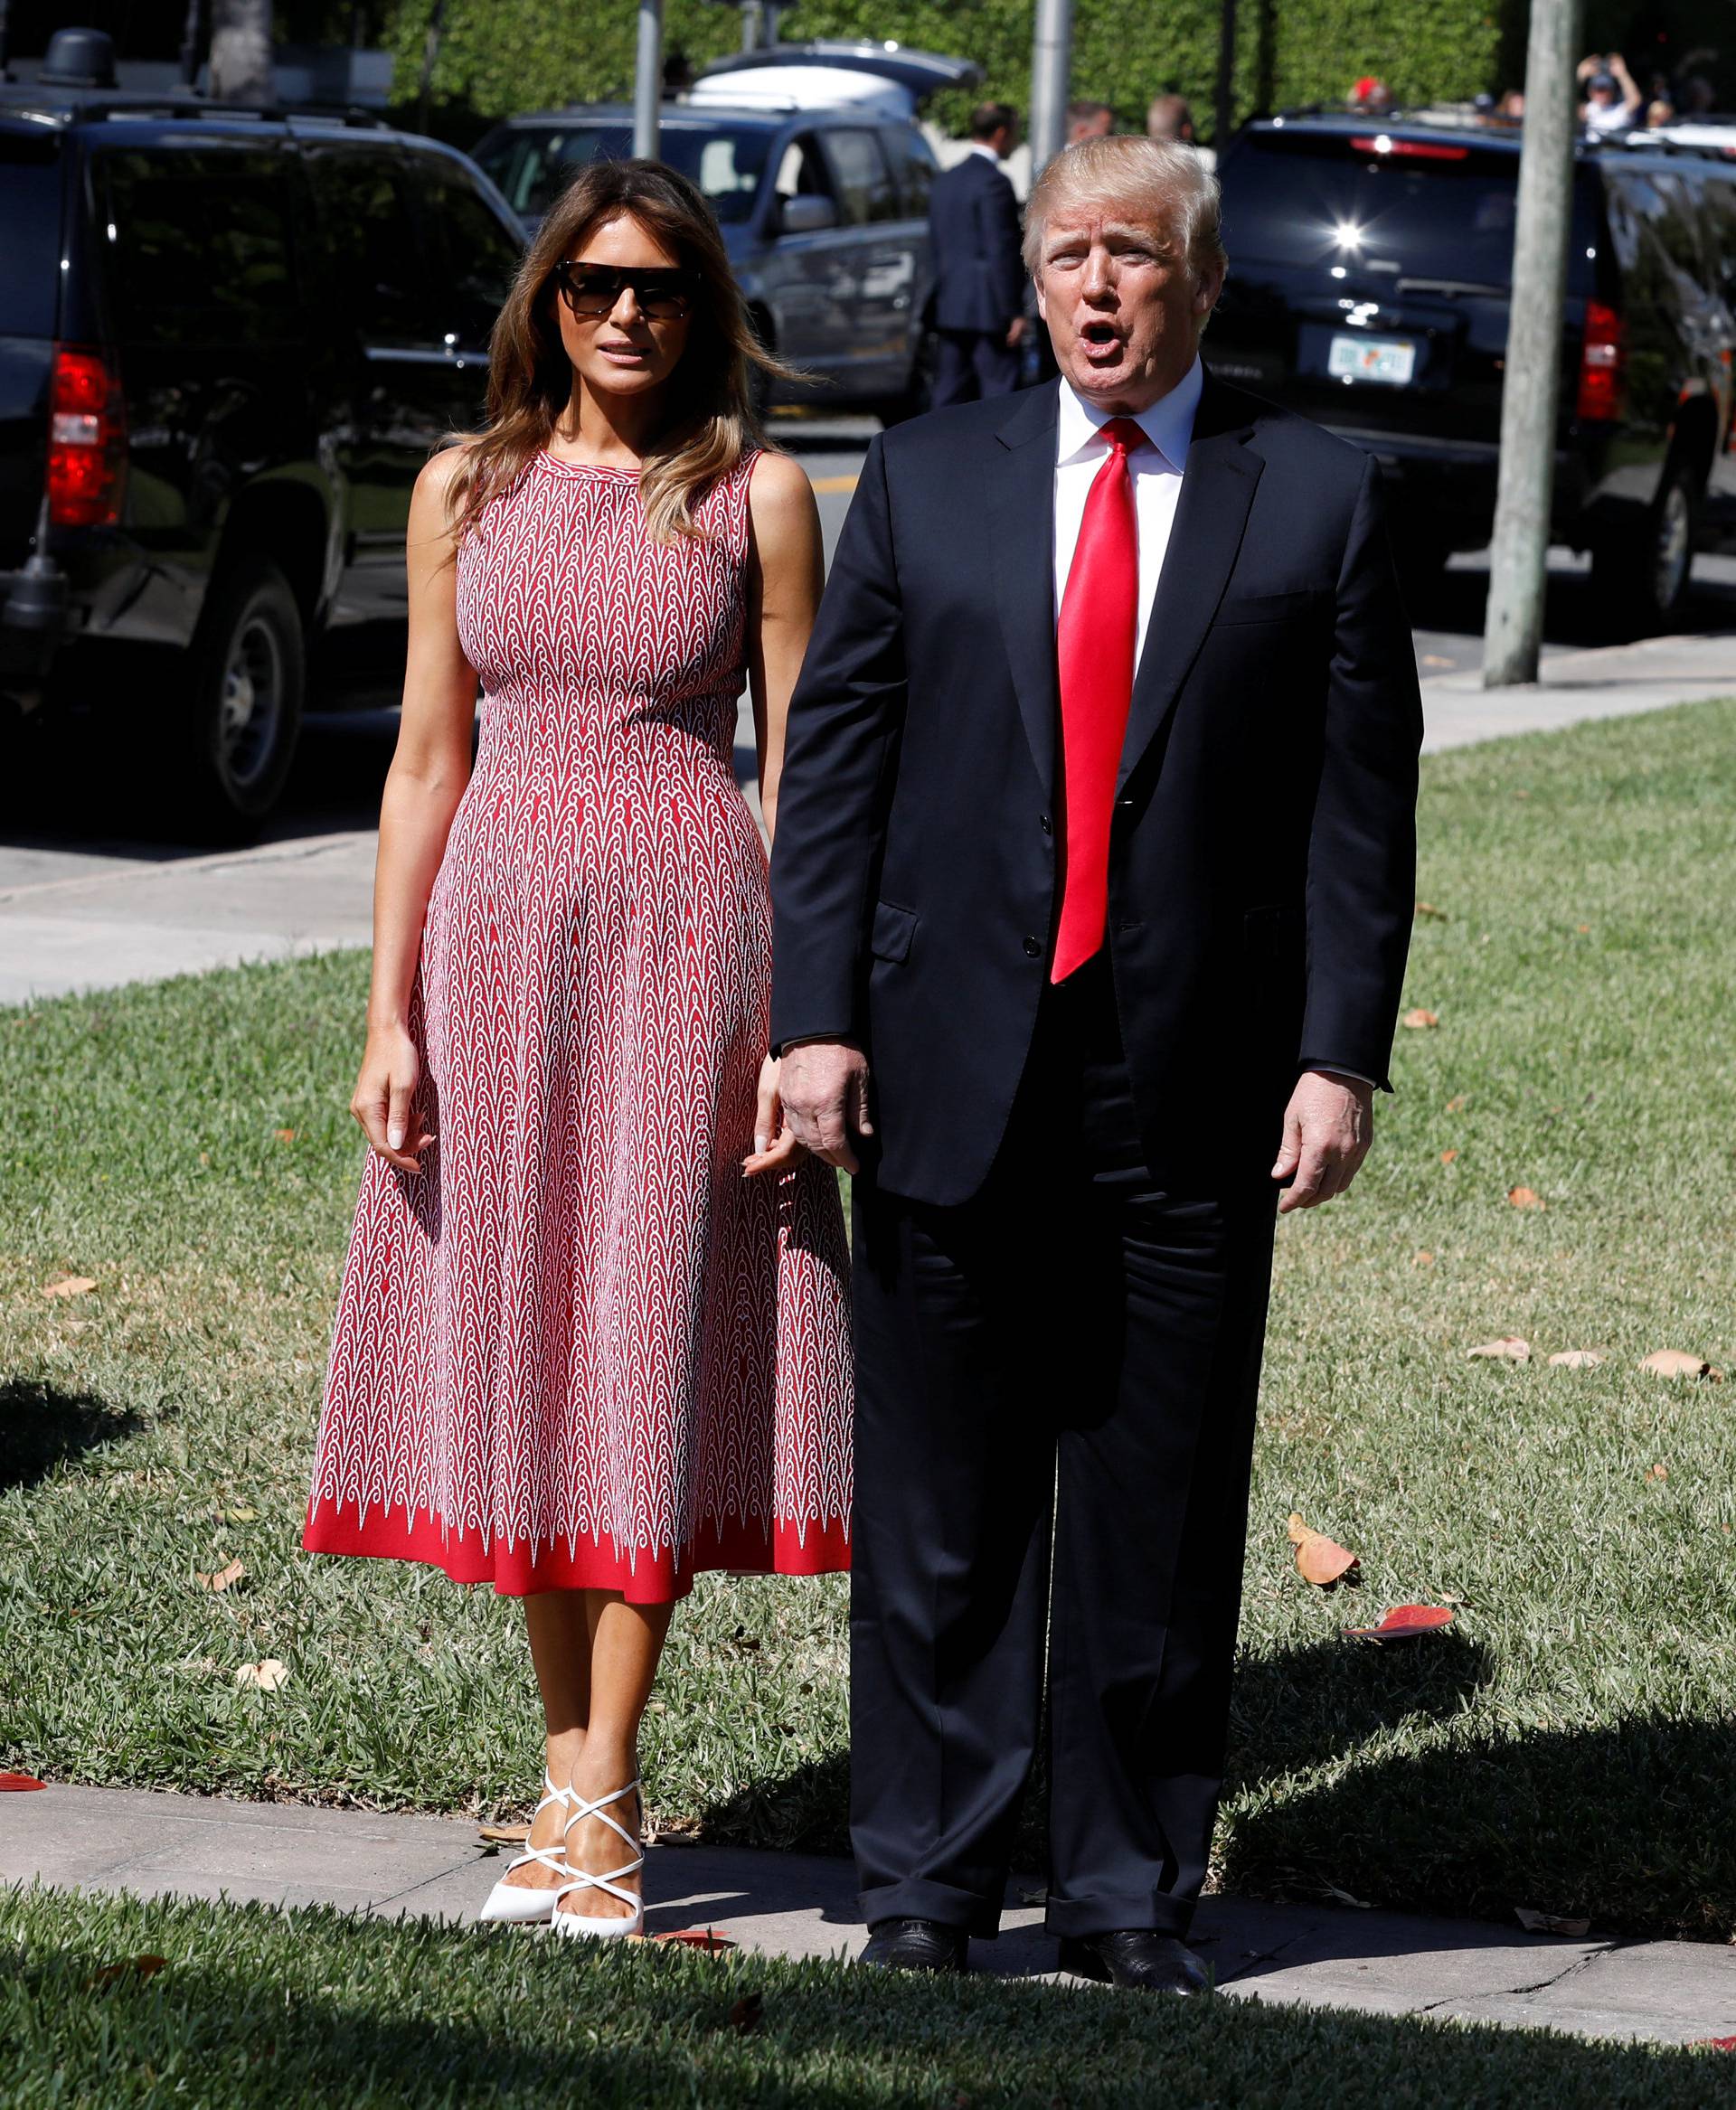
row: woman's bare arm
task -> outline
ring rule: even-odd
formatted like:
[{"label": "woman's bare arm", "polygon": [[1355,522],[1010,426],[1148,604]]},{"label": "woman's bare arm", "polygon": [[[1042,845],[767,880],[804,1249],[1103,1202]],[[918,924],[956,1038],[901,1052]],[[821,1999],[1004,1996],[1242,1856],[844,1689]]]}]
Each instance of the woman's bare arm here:
[{"label": "woman's bare arm", "polygon": [[401,1170],[418,1171],[420,1154],[432,1137],[407,1135],[410,1104],[419,1078],[419,1061],[408,1031],[408,1011],[427,907],[451,822],[470,773],[476,675],[464,656],[457,628],[456,568],[448,524],[448,487],[463,453],[456,447],[429,460],[417,478],[407,532],[409,639],[400,731],[382,796],[373,907],[373,954],[367,1045],[351,1107],[375,1151]]},{"label": "woman's bare arm", "polygon": [[790,457],[767,453],[754,464],[749,492],[750,538],[747,645],[749,678],[755,725],[761,809],[769,836],[774,834],[778,787],[781,771],[788,707],[814,624],[824,580],[823,549],[817,507],[807,474]]}]

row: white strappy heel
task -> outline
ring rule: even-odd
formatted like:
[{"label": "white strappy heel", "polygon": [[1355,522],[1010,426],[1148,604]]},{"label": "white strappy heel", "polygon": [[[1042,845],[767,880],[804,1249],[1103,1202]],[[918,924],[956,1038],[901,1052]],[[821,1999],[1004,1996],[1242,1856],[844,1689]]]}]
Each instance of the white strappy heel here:
[{"label": "white strappy heel", "polygon": [[[567,1836],[574,1825],[593,1815],[616,1832],[633,1857],[627,1864],[600,1876],[577,1870],[568,1859],[565,1864],[571,1879],[552,1892],[552,1927],[559,1935],[608,1939],[638,1936],[643,1932],[644,1912],[642,1898],[618,1886],[624,1878],[638,1873],[646,1863],[637,1832],[631,1832],[608,1812],[608,1806],[639,1793],[640,1784],[637,1778],[627,1785],[592,1802],[576,1795],[571,1798],[575,1807],[563,1830],[562,1854]],[[627,1917],[591,1917],[553,1909],[571,1891],[590,1888],[601,1890],[632,1909]]]},{"label": "white strappy heel", "polygon": [[[553,1848],[529,1848],[510,1861],[505,1877],[495,1884],[478,1915],[480,1921],[513,1924],[532,1924],[550,1919],[561,1889],[552,1886],[513,1885],[505,1879],[514,1870],[535,1862],[562,1878],[574,1873],[564,1858],[565,1826],[561,1842]],[[570,1789],[557,1788],[545,1770],[545,1792],[536,1807],[536,1816],[552,1804],[567,1809],[579,1800]]]}]

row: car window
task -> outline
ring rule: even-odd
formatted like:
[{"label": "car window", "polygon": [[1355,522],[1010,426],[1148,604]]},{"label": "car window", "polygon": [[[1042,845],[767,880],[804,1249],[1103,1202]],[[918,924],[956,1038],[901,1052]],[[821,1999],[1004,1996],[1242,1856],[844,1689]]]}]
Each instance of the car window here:
[{"label": "car window", "polygon": [[514,278],[522,254],[522,242],[505,229],[495,210],[463,169],[438,155],[412,155],[409,172],[421,213],[429,227],[429,249],[445,259],[433,298],[445,317],[445,330],[454,332],[464,349],[483,348]]},{"label": "car window", "polygon": [[882,131],[880,138],[891,164],[899,197],[901,214],[908,218],[923,218],[927,216],[930,187],[937,168],[932,153],[920,133],[904,127],[890,127]]},{"label": "car window", "polygon": [[[535,219],[546,212],[579,167],[595,158],[627,158],[632,154],[631,130],[624,125],[592,122],[546,127],[515,127],[488,146],[476,157],[515,212]],[[751,215],[775,135],[769,127],[664,125],[659,135],[659,158],[697,184],[723,224],[745,222]]]},{"label": "car window", "polygon": [[421,348],[439,344],[441,334],[427,276],[430,259],[423,256],[408,200],[406,173],[399,155],[378,148],[308,150],[307,163],[320,215],[325,250],[344,316],[367,344]]},{"label": "car window", "polygon": [[110,150],[100,157],[99,181],[106,201],[107,275],[121,340],[169,343],[270,343],[302,334],[291,248],[288,168],[277,152],[172,147]]},{"label": "car window", "polygon": [[1715,169],[1706,174],[1702,193],[1703,222],[1712,265],[1727,299],[1736,296],[1736,180]]},{"label": "car window", "polygon": [[1637,295],[1647,299],[1693,303],[1703,297],[1707,269],[1688,193],[1674,177],[1623,169],[1612,181],[1611,226],[1618,250]]},{"label": "car window", "polygon": [[[1246,135],[1222,165],[1223,240],[1231,259],[1232,282],[1252,264],[1312,270],[1334,268],[1505,287],[1510,285],[1516,207],[1517,155],[1467,153],[1464,161],[1375,158],[1352,149],[1343,135]],[[1589,286],[1591,268],[1585,252],[1594,242],[1589,193],[1576,184],[1570,283],[1579,291]]]},{"label": "car window", "polygon": [[835,187],[812,137],[801,136],[788,142],[780,156],[774,186],[778,196],[785,199],[800,195],[835,196]]},{"label": "car window", "polygon": [[61,168],[59,138],[50,137],[0,137],[0,224],[6,231],[0,247],[0,316],[7,335],[51,339],[54,334],[60,280],[61,219]]},{"label": "car window", "polygon": [[862,224],[898,218],[899,209],[889,169],[874,132],[868,130],[838,128],[826,130],[821,137],[843,219],[850,223]]}]

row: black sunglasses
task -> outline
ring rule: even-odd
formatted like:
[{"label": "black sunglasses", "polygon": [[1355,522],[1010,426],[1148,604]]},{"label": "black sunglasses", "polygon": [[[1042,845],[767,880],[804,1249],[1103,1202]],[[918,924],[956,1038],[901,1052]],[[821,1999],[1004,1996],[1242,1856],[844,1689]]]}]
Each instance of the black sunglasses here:
[{"label": "black sunglasses", "polygon": [[676,319],[686,316],[692,309],[694,287],[693,275],[686,269],[625,268],[561,261],[553,266],[553,276],[572,315],[593,319],[611,315],[624,288],[630,287],[640,312],[651,319]]}]

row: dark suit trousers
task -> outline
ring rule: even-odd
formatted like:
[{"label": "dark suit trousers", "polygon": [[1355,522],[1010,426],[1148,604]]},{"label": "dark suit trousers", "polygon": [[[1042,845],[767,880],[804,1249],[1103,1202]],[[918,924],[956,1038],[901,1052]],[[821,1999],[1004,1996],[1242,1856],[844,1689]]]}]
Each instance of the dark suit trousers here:
[{"label": "dark suit trousers", "polygon": [[1274,1197],[1267,1192],[1167,1193],[1146,1167],[1103,956],[1045,999],[1006,1141],[983,1190],[964,1206],[936,1209],[856,1182],[854,1282],[858,1382],[852,1630],[852,1831],[866,1920],[920,1915],[984,1936],[996,1931],[1018,1804],[1036,1751],[1047,1647],[1051,1812],[1048,1928],[1063,1936],[1136,1926],[1184,1934],[1205,1875],[1222,1774],[1245,1531],[1248,1480],[1269,1275]]},{"label": "dark suit trousers", "polygon": [[930,400],[933,409],[1013,393],[1018,387],[1019,353],[1006,344],[1004,333],[970,330],[941,329],[937,331],[936,357]]}]

